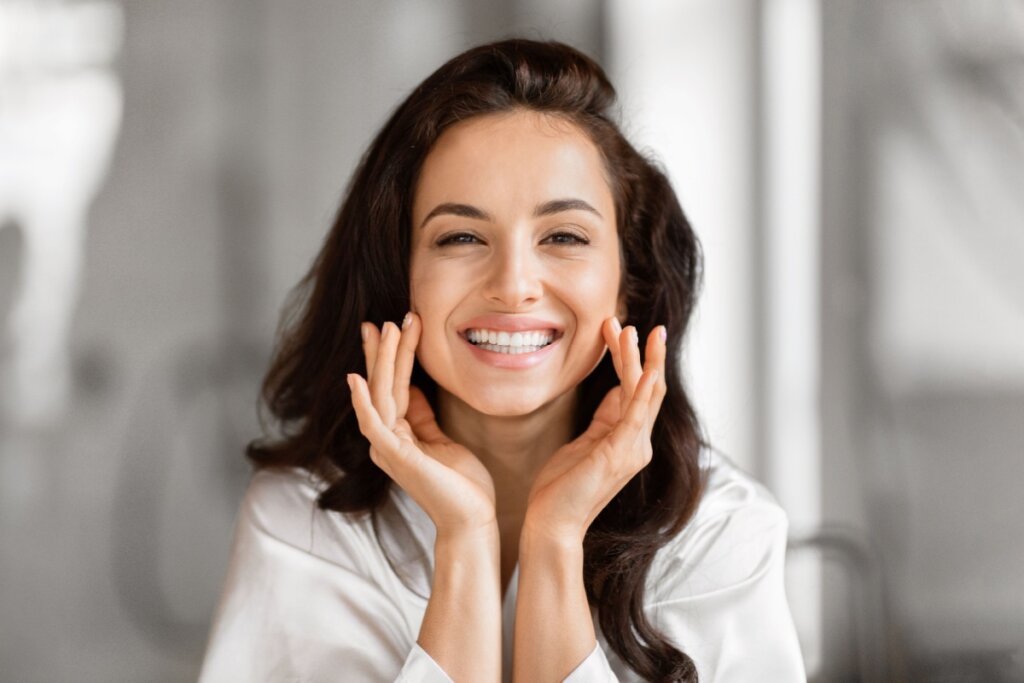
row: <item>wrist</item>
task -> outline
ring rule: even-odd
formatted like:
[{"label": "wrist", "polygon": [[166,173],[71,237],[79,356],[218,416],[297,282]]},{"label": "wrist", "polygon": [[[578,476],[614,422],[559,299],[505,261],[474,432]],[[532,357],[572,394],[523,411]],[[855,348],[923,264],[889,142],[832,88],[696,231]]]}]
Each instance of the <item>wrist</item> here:
[{"label": "wrist", "polygon": [[500,547],[500,533],[496,521],[476,527],[453,529],[437,529],[434,545],[435,549],[435,555],[439,553],[472,554],[479,555],[488,551],[497,551]]},{"label": "wrist", "polygon": [[523,522],[521,533],[521,538],[526,538],[533,543],[546,545],[553,549],[562,548],[568,550],[581,547],[587,529],[571,525],[554,525],[548,520],[527,514]]},{"label": "wrist", "polygon": [[469,533],[461,533],[457,535],[439,534],[435,540],[434,549],[434,572],[432,594],[449,590],[462,593],[464,599],[470,591],[481,604],[494,600],[500,602],[500,535],[482,529]]},{"label": "wrist", "polygon": [[520,557],[538,555],[547,557],[556,556],[569,559],[582,558],[583,554],[583,532],[573,529],[554,529],[546,525],[531,524],[527,519],[522,527],[519,545],[519,551]]}]

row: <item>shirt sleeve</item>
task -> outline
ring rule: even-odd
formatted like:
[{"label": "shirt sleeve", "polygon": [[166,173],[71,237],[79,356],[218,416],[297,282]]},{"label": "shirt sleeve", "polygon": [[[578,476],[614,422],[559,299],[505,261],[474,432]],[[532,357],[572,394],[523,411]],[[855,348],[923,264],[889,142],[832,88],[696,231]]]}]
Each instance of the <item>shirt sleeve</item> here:
[{"label": "shirt sleeve", "polygon": [[[654,626],[694,660],[701,683],[719,683],[760,680],[782,683],[805,683],[807,679],[794,624],[785,595],[784,567],[788,520],[783,510],[772,502],[762,502],[721,513],[703,521],[686,533],[686,541],[678,546],[660,572],[652,600],[645,609]],[[592,653],[564,679],[563,683],[610,683],[619,681],[600,642]]]},{"label": "shirt sleeve", "polygon": [[422,682],[437,683],[454,683],[440,665],[416,642],[395,683],[418,683]]},{"label": "shirt sleeve", "polygon": [[589,656],[581,663],[564,679],[562,683],[618,683],[619,680],[613,671],[599,642]]},{"label": "shirt sleeve", "polygon": [[200,683],[232,682],[236,681],[304,683],[350,682],[452,683],[451,679],[410,636],[397,604],[378,585],[355,569],[344,567],[290,544],[264,529],[247,496],[237,519],[227,575],[211,629],[199,678]]}]

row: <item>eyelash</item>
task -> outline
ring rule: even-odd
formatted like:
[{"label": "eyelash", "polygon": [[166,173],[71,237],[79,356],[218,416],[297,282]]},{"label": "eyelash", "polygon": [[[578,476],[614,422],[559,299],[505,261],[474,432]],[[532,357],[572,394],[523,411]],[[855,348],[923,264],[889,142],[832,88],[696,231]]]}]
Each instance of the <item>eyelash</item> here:
[{"label": "eyelash", "polygon": [[[568,237],[572,238],[573,242],[556,242],[562,246],[583,246],[589,244],[589,241],[571,232],[563,231],[559,231],[548,236],[548,238],[557,237]],[[476,236],[469,233],[461,232],[444,236],[436,242],[436,246],[463,245],[471,243],[462,241],[456,241],[456,238],[469,237],[476,239]]]}]

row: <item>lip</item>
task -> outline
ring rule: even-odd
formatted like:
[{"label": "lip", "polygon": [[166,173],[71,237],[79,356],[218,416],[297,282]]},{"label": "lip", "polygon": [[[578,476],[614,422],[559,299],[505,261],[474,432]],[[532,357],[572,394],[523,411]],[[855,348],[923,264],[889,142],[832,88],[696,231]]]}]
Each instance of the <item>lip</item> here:
[{"label": "lip", "polygon": [[554,322],[532,317],[503,315],[499,314],[490,314],[477,317],[460,324],[456,331],[463,337],[468,329],[483,329],[512,332],[531,330],[553,330],[555,334],[555,339],[560,338],[563,330],[562,326]]}]

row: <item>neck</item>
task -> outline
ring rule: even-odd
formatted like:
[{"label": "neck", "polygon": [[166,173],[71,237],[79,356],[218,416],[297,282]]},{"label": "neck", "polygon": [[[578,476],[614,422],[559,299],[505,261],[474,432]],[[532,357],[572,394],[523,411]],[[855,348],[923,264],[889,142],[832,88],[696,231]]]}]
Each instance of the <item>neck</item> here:
[{"label": "neck", "polygon": [[556,450],[571,440],[578,392],[573,389],[529,414],[510,416],[494,416],[481,413],[450,393],[438,386],[438,422],[444,432],[453,440],[469,449],[486,466],[494,481],[496,496],[496,511],[500,527],[519,529],[525,512],[526,499],[536,474]]},{"label": "neck", "polygon": [[496,497],[496,516],[499,530],[502,598],[506,595],[518,556],[520,535],[526,511],[527,497],[536,474],[556,450],[571,440],[578,392],[575,388],[529,414],[511,416],[495,416],[481,413],[438,386],[438,422],[442,430],[453,440],[469,449],[486,467],[494,482]]}]

